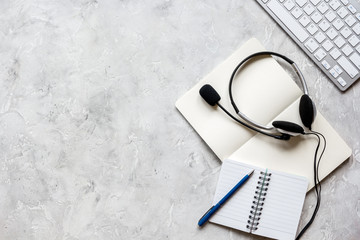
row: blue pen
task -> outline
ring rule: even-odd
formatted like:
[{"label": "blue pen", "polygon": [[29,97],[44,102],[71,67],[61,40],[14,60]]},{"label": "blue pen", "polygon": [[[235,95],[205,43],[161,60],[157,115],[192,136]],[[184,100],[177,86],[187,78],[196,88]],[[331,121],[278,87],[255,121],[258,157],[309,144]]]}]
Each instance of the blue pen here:
[{"label": "blue pen", "polygon": [[198,224],[200,227],[207,222],[212,215],[231,197],[249,178],[254,171],[253,169],[251,172],[250,172],[241,179],[225,196],[215,205],[210,208],[200,219],[198,223]]}]

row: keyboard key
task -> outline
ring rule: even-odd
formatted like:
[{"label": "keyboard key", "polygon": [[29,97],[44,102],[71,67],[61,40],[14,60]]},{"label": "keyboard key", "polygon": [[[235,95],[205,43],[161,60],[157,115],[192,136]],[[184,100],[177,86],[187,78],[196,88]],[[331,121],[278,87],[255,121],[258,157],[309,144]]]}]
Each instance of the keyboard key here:
[{"label": "keyboard key", "polygon": [[350,59],[357,68],[360,69],[360,56],[356,53],[355,53],[351,55],[349,59]]},{"label": "keyboard key", "polygon": [[336,66],[335,64],[334,69],[338,74],[340,74],[344,71],[337,65]]},{"label": "keyboard key", "polygon": [[360,54],[360,46],[359,44],[356,48],[356,49]]},{"label": "keyboard key", "polygon": [[347,5],[349,3],[348,0],[341,0],[341,2],[345,5]]},{"label": "keyboard key", "polygon": [[344,7],[341,7],[337,12],[338,15],[342,18],[346,17],[349,13]]},{"label": "keyboard key", "polygon": [[291,10],[295,5],[293,1],[291,0],[286,0],[284,3],[285,8],[289,10]]},{"label": "keyboard key", "polygon": [[323,2],[316,8],[323,14],[329,9],[328,5],[324,2]]},{"label": "keyboard key", "polygon": [[324,50],[320,48],[320,49],[317,50],[314,55],[318,61],[320,61],[327,55],[325,51]]},{"label": "keyboard key", "polygon": [[331,50],[333,46],[332,42],[330,40],[326,40],[322,45],[323,48],[327,51]]},{"label": "keyboard key", "polygon": [[319,24],[318,26],[320,27],[322,31],[326,31],[330,26],[330,25],[326,20],[322,20]]},{"label": "keyboard key", "polygon": [[327,35],[331,40],[335,38],[338,34],[336,30],[332,28],[330,28],[326,33]]},{"label": "keyboard key", "polygon": [[334,48],[330,53],[330,54],[335,60],[341,56],[341,52],[336,48]]},{"label": "keyboard key", "polygon": [[347,83],[346,82],[342,77],[338,77],[337,80],[342,87],[345,87]]},{"label": "keyboard key", "polygon": [[337,18],[333,23],[333,26],[338,30],[340,30],[344,25],[343,21],[341,19]]},{"label": "keyboard key", "polygon": [[354,35],[352,35],[348,40],[350,44],[354,47],[360,42],[359,38],[358,38]]},{"label": "keyboard key", "polygon": [[293,16],[297,19],[302,15],[302,10],[300,8],[296,7],[297,8],[293,8],[295,9],[291,12]]},{"label": "keyboard key", "polygon": [[319,45],[315,40],[311,38],[312,39],[310,39],[304,44],[305,46],[311,53],[315,51],[319,46]]},{"label": "keyboard key", "polygon": [[358,20],[360,21],[360,13],[356,13],[356,15],[355,15]]},{"label": "keyboard key", "polygon": [[358,36],[360,33],[360,23],[358,23],[354,25],[352,29],[353,29],[353,30]]},{"label": "keyboard key", "polygon": [[347,42],[340,36],[338,37],[334,40],[334,42],[338,48],[340,48]]},{"label": "keyboard key", "polygon": [[270,1],[267,5],[272,12],[276,15],[295,36],[300,42],[304,42],[308,37],[309,36],[308,34],[298,22],[284,9],[280,3],[275,0],[270,0]]},{"label": "keyboard key", "polygon": [[315,9],[311,4],[307,4],[303,9],[308,15],[312,14]]},{"label": "keyboard key", "polygon": [[343,34],[344,38],[348,38],[351,34],[352,32],[348,27],[344,27],[340,32],[342,36]]},{"label": "keyboard key", "polygon": [[342,49],[342,50],[346,56],[348,56],[353,52],[353,48],[348,44],[346,44]]},{"label": "keyboard key", "polygon": [[329,4],[333,10],[337,10],[340,5],[340,3],[336,0],[332,0]]},{"label": "keyboard key", "polygon": [[356,13],[357,11],[353,5],[349,5],[348,8],[352,14]]},{"label": "keyboard key", "polygon": [[318,43],[322,43],[325,39],[326,38],[325,34],[323,34],[320,30],[314,37]]},{"label": "keyboard key", "polygon": [[351,15],[349,15],[345,20],[346,23],[350,26],[351,26],[356,23],[356,22],[355,18]]},{"label": "keyboard key", "polygon": [[310,19],[305,15],[303,15],[299,20],[299,21],[301,24],[302,25],[305,27],[310,23]]},{"label": "keyboard key", "polygon": [[332,22],[336,17],[336,14],[332,11],[328,11],[325,15],[325,16],[328,20],[328,21]]},{"label": "keyboard key", "polygon": [[324,61],[323,59],[322,64],[324,67],[324,68],[328,70],[330,68],[330,64],[325,60]]},{"label": "keyboard key", "polygon": [[318,29],[315,24],[311,23],[307,28],[307,29],[311,35],[315,35],[313,34],[315,33],[319,30]]},{"label": "keyboard key", "polygon": [[330,74],[335,78],[337,78],[339,75],[334,68],[333,68],[329,70]]},{"label": "keyboard key", "polygon": [[310,0],[311,3],[316,6],[320,1],[321,0]]},{"label": "keyboard key", "polygon": [[311,17],[312,20],[316,23],[317,23],[322,19],[322,15],[318,12],[315,12]]},{"label": "keyboard key", "polygon": [[296,3],[301,7],[303,7],[307,2],[307,0],[296,0]]},{"label": "keyboard key", "polygon": [[347,72],[350,77],[353,78],[359,73],[357,69],[343,56],[342,56],[338,59],[337,63],[338,62],[341,67],[346,71],[344,72]]}]

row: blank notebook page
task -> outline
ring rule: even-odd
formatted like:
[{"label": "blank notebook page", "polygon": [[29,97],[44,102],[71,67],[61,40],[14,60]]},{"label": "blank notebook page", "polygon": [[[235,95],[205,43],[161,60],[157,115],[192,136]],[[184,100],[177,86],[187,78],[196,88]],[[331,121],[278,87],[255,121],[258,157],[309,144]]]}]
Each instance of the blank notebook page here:
[{"label": "blank notebook page", "polygon": [[[210,219],[211,222],[226,226],[254,234],[279,239],[295,239],[297,229],[308,184],[307,178],[276,171],[268,170],[266,171],[272,175],[266,177],[269,181],[265,182],[262,193],[267,193],[262,200],[256,211],[257,199],[253,197],[259,198],[259,192],[257,187],[261,188],[262,182],[264,178],[259,179],[267,169],[264,169],[231,160],[225,160],[222,166],[213,203],[214,205],[220,201],[243,177],[253,169],[255,170],[248,180]],[[251,210],[262,214],[254,218],[260,218],[254,220],[249,217],[252,217]]]}]

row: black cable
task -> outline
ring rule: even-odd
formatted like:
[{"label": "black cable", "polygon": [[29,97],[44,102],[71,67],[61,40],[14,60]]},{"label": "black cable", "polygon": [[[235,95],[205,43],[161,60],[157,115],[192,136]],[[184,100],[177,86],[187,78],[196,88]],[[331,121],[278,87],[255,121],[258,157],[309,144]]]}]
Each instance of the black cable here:
[{"label": "black cable", "polygon": [[[321,201],[321,185],[319,177],[319,165],[323,155],[326,148],[326,139],[323,134],[320,133],[315,131],[311,131],[310,133],[305,133],[305,135],[314,135],[317,137],[318,143],[315,151],[314,158],[314,183],[315,183],[314,187],[316,195],[317,201],[314,211],[311,218],[310,219],[306,225],[305,225],[296,238],[296,240],[300,239],[300,238],[310,226],[312,224],[319,209]],[[324,144],[323,148],[319,157],[318,156],[318,151],[320,147],[321,142],[320,135],[323,140],[324,140]]]},{"label": "black cable", "polygon": [[[314,131],[311,131],[315,134],[318,134],[319,135],[323,138],[324,142],[324,146],[317,165],[317,171],[319,168],[320,160],[322,157],[324,153],[326,147],[326,143],[327,145],[326,139],[324,135],[318,132]],[[319,183],[320,182],[319,178],[317,179]],[[318,178],[319,176],[318,172],[317,174]],[[321,184],[320,186],[320,191],[321,189]]]}]

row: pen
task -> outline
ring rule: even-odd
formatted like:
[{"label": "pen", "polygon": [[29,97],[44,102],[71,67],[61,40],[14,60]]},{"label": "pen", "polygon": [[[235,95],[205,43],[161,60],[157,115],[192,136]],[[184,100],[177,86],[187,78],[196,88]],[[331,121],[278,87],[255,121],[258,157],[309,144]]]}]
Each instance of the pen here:
[{"label": "pen", "polygon": [[200,227],[207,222],[212,215],[231,197],[249,178],[254,171],[253,169],[251,172],[250,172],[241,179],[225,196],[215,205],[210,208],[200,219],[198,223],[198,227],[199,225]]}]

